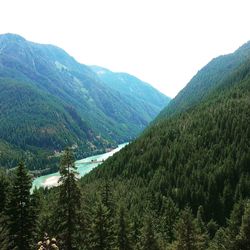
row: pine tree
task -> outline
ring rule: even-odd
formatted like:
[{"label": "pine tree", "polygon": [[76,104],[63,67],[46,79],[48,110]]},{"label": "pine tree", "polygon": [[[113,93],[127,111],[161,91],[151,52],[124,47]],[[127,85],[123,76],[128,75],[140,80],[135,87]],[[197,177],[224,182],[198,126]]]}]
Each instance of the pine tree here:
[{"label": "pine tree", "polygon": [[129,238],[128,225],[126,220],[124,207],[121,207],[119,213],[118,229],[117,240],[118,249],[121,250],[128,250],[132,249],[131,246],[130,240]]},{"label": "pine tree", "polygon": [[240,227],[242,222],[242,218],[244,213],[245,207],[245,201],[241,200],[239,202],[235,204],[228,221],[228,225],[226,229],[224,231],[225,236],[224,237],[224,247],[229,250],[233,250],[235,249],[237,244],[237,240],[236,238],[237,236],[240,232]]},{"label": "pine tree", "polygon": [[240,227],[240,231],[236,238],[237,245],[237,249],[244,250],[250,250],[250,202],[247,202],[245,208],[244,214],[242,218],[242,223]]},{"label": "pine tree", "polygon": [[172,242],[174,238],[174,225],[177,219],[179,212],[178,208],[176,206],[171,198],[169,198],[163,197],[162,207],[160,213],[161,216],[160,217],[159,225],[161,233],[163,236],[165,241],[168,243]]},{"label": "pine tree", "polygon": [[196,244],[197,242],[197,248],[200,249],[207,249],[208,247],[209,238],[208,233],[206,226],[204,222],[204,211],[202,206],[199,206],[197,213],[197,215],[195,221],[196,226],[197,230],[197,239]]},{"label": "pine tree", "polygon": [[143,232],[142,237],[142,249],[145,250],[159,250],[159,246],[156,238],[155,235],[153,227],[152,219],[151,218],[147,218],[146,221]]},{"label": "pine tree", "polygon": [[195,250],[204,249],[204,246],[200,243],[202,243],[200,239],[201,238],[202,238],[198,231],[197,226],[195,222],[190,208],[185,208],[182,212],[178,221],[175,227],[176,240],[177,241],[173,243],[175,244],[177,250]]},{"label": "pine tree", "polygon": [[2,213],[5,209],[6,211],[6,207],[8,200],[9,188],[10,184],[8,179],[7,176],[6,172],[4,170],[0,169],[0,213]]},{"label": "pine tree", "polygon": [[115,206],[113,201],[113,197],[111,189],[111,186],[109,181],[105,180],[103,186],[102,184],[101,193],[101,198],[103,205],[105,205],[110,211],[110,215],[113,216],[114,216]]},{"label": "pine tree", "polygon": [[134,249],[139,249],[140,245],[141,230],[140,219],[136,217],[132,218],[132,223],[130,232],[131,236],[131,241]]},{"label": "pine tree", "polygon": [[[105,180],[101,188],[101,201],[103,205],[107,208],[108,212],[108,220],[113,226],[115,223],[115,219],[116,215],[115,204],[113,200],[113,195],[110,183],[110,181],[106,180]],[[115,236],[115,229],[116,228],[112,227],[110,229],[110,234],[109,238],[114,240]]]},{"label": "pine tree", "polygon": [[37,222],[34,229],[33,234],[33,241],[35,245],[38,240],[40,235],[41,234],[39,234],[41,230],[40,228],[41,224],[39,222],[39,217],[40,217],[42,213],[42,209],[43,209],[41,200],[42,200],[40,191],[39,191],[35,188],[31,196],[31,203],[33,210],[32,217],[33,215],[33,220]]},{"label": "pine tree", "polygon": [[8,248],[9,240],[9,236],[7,226],[7,219],[5,214],[1,213],[0,216],[0,249],[3,250],[7,250]]},{"label": "pine tree", "polygon": [[57,223],[58,222],[57,232],[62,242],[63,249],[70,250],[78,249],[79,243],[76,242],[76,238],[79,230],[79,218],[78,216],[80,211],[81,205],[81,194],[80,190],[78,186],[76,174],[77,174],[75,165],[74,164],[74,158],[73,154],[71,150],[67,148],[64,153],[61,160],[60,173],[61,176],[59,180],[60,185],[59,190],[59,195],[57,209],[56,213],[58,217]]},{"label": "pine tree", "polygon": [[9,186],[10,184],[7,178],[5,171],[0,170],[0,249],[2,250],[6,250],[8,246],[9,241],[9,237],[7,225],[7,218],[6,214],[9,192]]},{"label": "pine tree", "polygon": [[210,239],[212,239],[215,235],[218,229],[219,229],[219,225],[212,219],[207,223],[207,227],[206,225],[208,233]]},{"label": "pine tree", "polygon": [[112,224],[110,220],[109,211],[106,206],[103,205],[101,201],[98,201],[94,209],[92,217],[92,221],[90,237],[90,248],[93,250],[108,250],[112,249],[113,241],[112,233],[113,229],[112,228]]},{"label": "pine tree", "polygon": [[8,205],[9,229],[10,241],[10,248],[18,250],[26,250],[33,249],[32,245],[33,235],[33,230],[35,229],[36,219],[35,221],[34,209],[32,206],[30,191],[31,185],[31,178],[27,170],[22,162],[21,162],[17,168],[14,178],[11,191],[9,204]]},{"label": "pine tree", "polygon": [[[224,228],[219,228],[221,229],[218,229],[212,241],[211,241],[208,249],[211,250],[229,250],[228,245],[226,233]],[[231,245],[230,245],[231,247],[233,246]]]}]

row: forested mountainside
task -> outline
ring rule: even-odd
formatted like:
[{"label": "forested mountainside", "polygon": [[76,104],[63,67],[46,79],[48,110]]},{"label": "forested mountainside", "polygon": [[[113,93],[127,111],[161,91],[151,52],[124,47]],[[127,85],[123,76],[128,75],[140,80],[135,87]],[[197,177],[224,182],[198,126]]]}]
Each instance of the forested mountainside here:
[{"label": "forested mountainside", "polygon": [[[250,104],[250,60],[243,64],[226,79],[206,99],[187,111],[159,121],[153,125],[140,137],[82,179],[82,183],[92,186],[106,181],[115,187],[115,199],[118,204],[124,204],[133,221],[145,216],[150,215],[155,222],[154,227],[161,242],[167,244],[169,233],[172,242],[174,231],[169,232],[164,230],[173,230],[174,223],[163,228],[161,223],[171,223],[168,221],[164,221],[168,213],[165,206],[169,206],[169,199],[179,209],[185,209],[186,205],[190,207],[194,215],[198,212],[198,208],[202,205],[204,226],[209,231],[214,225],[221,226],[229,226],[227,219],[235,208],[244,200],[250,198]],[[233,248],[232,241],[236,241],[236,234],[239,234],[239,226],[242,222],[240,218],[229,243],[225,243],[230,236],[221,229],[216,237],[228,237],[223,244],[232,244],[224,248],[217,247],[212,249],[248,249],[246,248]],[[210,235],[211,239],[215,232]]]},{"label": "forested mountainside", "polygon": [[111,88],[121,93],[126,100],[133,105],[134,99],[138,100],[138,105],[134,107],[138,113],[143,112],[147,104],[150,103],[150,110],[147,111],[152,113],[152,115],[158,112],[160,107],[164,102],[168,103],[170,101],[170,97],[166,102],[166,96],[159,92],[153,91],[153,87],[147,83],[143,82],[139,79],[129,74],[120,72],[116,73],[104,68],[97,66],[91,66],[91,69],[96,72],[99,77],[106,86]]},{"label": "forested mountainside", "polygon": [[248,250],[250,243],[250,137],[250,61],[247,61],[225,79],[207,97],[186,111],[171,116],[154,123],[138,138],[79,181],[75,175],[74,159],[71,149],[65,150],[61,160],[60,175],[61,173],[60,186],[56,188],[35,190],[33,194],[29,193],[31,182],[28,172],[21,162],[15,171],[0,171],[0,240],[0,248],[4,250],[22,245],[28,250],[33,249],[39,240],[44,239],[40,244],[46,244],[48,236],[43,237],[44,232],[55,239],[49,243],[55,249],[83,249],[94,250],[98,249],[175,250],[222,250]]},{"label": "forested mountainside", "polygon": [[[28,250],[34,249],[36,244],[48,244],[55,249],[85,249],[92,250],[99,249],[184,250],[188,249],[193,250],[207,249],[212,250],[249,250],[250,206],[250,143],[250,62],[242,67],[204,101],[187,111],[160,121],[152,126],[140,137],[79,181],[75,177],[74,161],[72,153],[69,149],[65,151],[61,161],[61,186],[48,190],[36,190],[30,195],[31,180],[27,171],[21,162],[17,170],[7,173],[0,171],[0,194],[2,198],[0,204],[0,246],[1,250],[23,246]],[[48,235],[43,236],[45,231],[54,240],[48,241]],[[25,204],[24,208],[19,204]]]},{"label": "forested mountainside", "polygon": [[165,109],[163,109],[156,120],[157,121],[162,118],[167,117],[186,110],[194,106],[200,102],[204,100],[218,87],[228,81],[229,78],[236,73],[238,69],[244,66],[250,59],[250,41],[243,45],[237,50],[233,53],[226,55],[220,56],[214,59],[199,71],[190,81],[185,88],[178,93],[178,94],[170,103]]},{"label": "forested mountainside", "polygon": [[[60,48],[50,45],[43,45],[30,42],[18,35],[10,34],[0,35],[0,145],[1,153],[0,166],[15,167],[20,156],[25,158],[30,168],[46,168],[57,159],[58,152],[67,146],[72,147],[75,151],[77,158],[101,151],[114,146],[118,143],[130,140],[136,137],[145,127],[160,111],[168,102],[168,98],[153,88],[147,88],[147,95],[150,91],[152,96],[159,96],[159,100],[155,103],[155,98],[141,99],[136,95],[127,97],[124,93],[103,82],[98,75],[89,67],[79,63],[73,58]],[[143,93],[146,85],[138,80],[136,84],[139,93]],[[123,90],[134,85],[128,81],[123,85]]]}]

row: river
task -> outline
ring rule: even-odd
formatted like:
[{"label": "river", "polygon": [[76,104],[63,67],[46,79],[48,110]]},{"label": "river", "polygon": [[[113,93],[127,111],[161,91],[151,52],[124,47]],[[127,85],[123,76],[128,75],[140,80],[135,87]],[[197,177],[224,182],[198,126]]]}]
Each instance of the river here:
[{"label": "river", "polygon": [[[115,153],[117,152],[127,145],[129,143],[124,143],[119,145],[117,145],[119,146],[115,149],[109,152],[102,154],[92,156],[76,161],[75,164],[76,167],[80,177],[81,177],[90,172],[93,168],[97,167],[100,163],[104,161]],[[57,186],[60,175],[59,172],[41,176],[34,179],[32,183],[32,187],[31,192],[36,188],[45,187],[50,187]]]}]

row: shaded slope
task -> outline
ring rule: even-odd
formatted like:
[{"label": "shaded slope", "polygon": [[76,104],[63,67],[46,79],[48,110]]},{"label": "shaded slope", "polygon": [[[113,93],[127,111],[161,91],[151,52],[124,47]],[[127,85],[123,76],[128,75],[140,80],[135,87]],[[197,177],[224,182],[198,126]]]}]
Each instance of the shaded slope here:
[{"label": "shaded slope", "polygon": [[141,137],[108,160],[101,166],[84,178],[83,182],[101,182],[106,179],[115,180],[118,191],[121,187],[126,191],[117,199],[124,200],[129,210],[140,216],[149,209],[156,211],[160,210],[162,202],[164,196],[171,197],[178,206],[182,208],[189,204],[195,213],[199,205],[203,205],[207,221],[212,219],[223,225],[229,215],[234,203],[243,198],[249,198],[250,188],[250,143],[250,62],[243,65],[218,89],[204,101],[188,111],[160,121],[147,130]]},{"label": "shaded slope", "polygon": [[[1,138],[4,142],[3,145],[10,145],[20,150],[17,156],[23,151],[27,154],[40,154],[42,149],[44,158],[51,157],[55,151],[59,151],[66,146],[74,147],[79,158],[91,152],[95,153],[110,148],[118,143],[130,140],[136,137],[149,122],[156,116],[160,109],[152,110],[150,103],[144,102],[135,98],[128,101],[121,93],[105,85],[93,71],[88,67],[79,63],[60,48],[52,45],[43,45],[30,42],[20,36],[12,34],[0,35],[0,59],[1,113],[0,117],[1,123]],[[162,97],[162,107],[166,104]],[[134,108],[137,104],[141,112]],[[5,165],[6,161],[0,163]],[[13,164],[6,164],[12,167]]]},{"label": "shaded slope", "polygon": [[142,113],[148,118],[148,122],[151,118],[151,117],[158,113],[162,110],[162,105],[166,106],[171,99],[155,89],[150,85],[133,76],[126,73],[116,73],[104,68],[97,66],[91,66],[91,69],[97,74],[100,79],[107,87],[111,88],[120,93],[123,97],[125,99],[133,106],[138,113]]}]

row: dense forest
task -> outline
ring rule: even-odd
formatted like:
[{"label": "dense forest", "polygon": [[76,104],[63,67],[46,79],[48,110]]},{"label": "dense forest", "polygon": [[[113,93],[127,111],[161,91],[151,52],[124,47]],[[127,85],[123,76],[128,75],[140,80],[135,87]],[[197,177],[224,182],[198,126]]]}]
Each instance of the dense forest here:
[{"label": "dense forest", "polygon": [[[58,154],[66,147],[72,147],[78,159],[110,149],[120,143],[134,139],[156,116],[165,105],[169,102],[169,98],[148,84],[132,76],[133,81],[125,78],[119,86],[115,88],[110,82],[106,83],[91,67],[81,64],[63,50],[55,46],[38,44],[28,41],[19,35],[11,34],[0,35],[0,148],[1,152],[0,165],[6,168],[15,167],[20,157],[24,159],[27,166],[30,170],[43,173],[55,170],[55,162],[59,161]],[[116,74],[110,72],[108,80],[116,79]]]},{"label": "dense forest", "polygon": [[95,250],[100,249],[187,250],[219,250],[223,249],[240,250],[250,249],[250,103],[250,62],[246,61],[233,71],[204,98],[197,104],[189,108],[184,112],[179,112],[158,120],[154,123],[138,138],[79,181],[75,176],[74,157],[72,151],[68,148],[61,157],[60,170],[61,175],[59,187],[51,189],[39,189],[30,194],[31,180],[28,172],[23,163],[20,163],[16,170],[10,171],[2,170],[0,178],[0,222],[0,249],[34,249],[47,244],[52,249],[84,249]]}]

